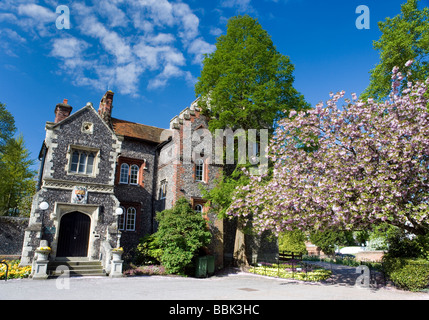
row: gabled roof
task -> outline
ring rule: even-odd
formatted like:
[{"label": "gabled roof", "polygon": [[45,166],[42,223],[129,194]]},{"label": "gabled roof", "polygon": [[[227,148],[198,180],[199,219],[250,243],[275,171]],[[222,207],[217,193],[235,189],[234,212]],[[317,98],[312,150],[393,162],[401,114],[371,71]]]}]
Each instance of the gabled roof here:
[{"label": "gabled roof", "polygon": [[65,123],[71,121],[81,113],[82,113],[86,110],[90,110],[89,111],[94,113],[104,125],[108,128],[110,132],[115,133],[106,122],[102,119],[97,111],[96,111],[91,103],[88,103],[86,106],[71,114],[67,117],[57,123],[48,121],[46,123],[46,129],[54,129],[59,126],[63,125]]},{"label": "gabled roof", "polygon": [[137,139],[155,143],[157,144],[161,143],[166,140],[165,132],[161,138],[161,134],[167,130],[159,128],[145,125],[131,122],[114,118],[111,118],[113,129],[116,134],[121,135],[125,137]]}]

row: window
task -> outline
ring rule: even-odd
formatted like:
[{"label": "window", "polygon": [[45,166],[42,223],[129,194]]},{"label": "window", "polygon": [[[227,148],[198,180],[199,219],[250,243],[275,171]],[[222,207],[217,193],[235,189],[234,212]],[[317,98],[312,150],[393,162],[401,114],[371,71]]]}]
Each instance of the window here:
[{"label": "window", "polygon": [[194,210],[197,212],[202,213],[203,211],[203,206],[200,204],[199,204],[195,206]]},{"label": "window", "polygon": [[204,161],[201,159],[200,159],[196,161],[195,170],[195,181],[203,181],[204,167]]},{"label": "window", "polygon": [[134,207],[130,207],[127,209],[126,224],[126,231],[135,231],[136,219],[136,210]]},{"label": "window", "polygon": [[122,231],[125,229],[125,221],[126,211],[124,207],[121,207],[122,211],[123,209],[123,214],[118,217],[118,229]]},{"label": "window", "polygon": [[138,213],[139,207],[140,206],[133,204],[123,204],[125,205],[121,206],[123,213],[122,215],[118,217],[118,229],[122,231],[136,231],[137,211]]},{"label": "window", "polygon": [[138,184],[138,180],[139,168],[137,165],[133,165],[131,166],[130,175],[130,184],[136,185]]},{"label": "window", "polygon": [[116,183],[123,184],[127,184],[144,187],[144,179],[143,174],[145,167],[145,160],[141,160],[128,158],[120,158],[118,161],[118,167],[116,175]]},{"label": "window", "polygon": [[129,165],[125,163],[124,162],[121,166],[120,173],[120,183],[123,184],[128,184],[128,183]]},{"label": "window", "polygon": [[72,150],[72,155],[69,172],[79,174],[92,175],[93,173],[95,157],[96,157],[96,153],[92,151],[76,150]]},{"label": "window", "polygon": [[159,194],[159,198],[160,200],[165,199],[166,199],[167,193],[167,180],[162,180],[161,182]]}]

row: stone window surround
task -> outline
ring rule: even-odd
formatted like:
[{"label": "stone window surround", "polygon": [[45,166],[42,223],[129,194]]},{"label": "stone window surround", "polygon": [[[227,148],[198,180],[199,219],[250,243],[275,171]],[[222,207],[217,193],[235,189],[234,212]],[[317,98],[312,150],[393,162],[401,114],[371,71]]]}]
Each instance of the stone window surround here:
[{"label": "stone window surround", "polygon": [[157,200],[163,200],[167,198],[167,193],[168,183],[167,179],[163,179],[160,183],[159,195],[159,199]]},{"label": "stone window surround", "polygon": [[[96,177],[99,173],[100,153],[100,149],[90,147],[71,144],[70,144],[67,149],[66,156],[66,165],[65,170],[68,176],[75,176]],[[88,174],[76,173],[70,171],[72,159],[73,152],[77,150],[78,151],[84,151],[91,152],[95,153],[95,156],[93,166],[92,174]]]},{"label": "stone window surround", "polygon": [[93,134],[93,128],[94,126],[92,122],[83,122],[82,124],[81,131],[82,133]]}]

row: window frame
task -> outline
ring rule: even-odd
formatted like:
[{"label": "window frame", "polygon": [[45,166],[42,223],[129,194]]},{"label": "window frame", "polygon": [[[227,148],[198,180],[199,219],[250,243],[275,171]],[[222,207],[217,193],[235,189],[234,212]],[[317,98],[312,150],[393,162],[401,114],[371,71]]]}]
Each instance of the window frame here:
[{"label": "window frame", "polygon": [[[202,182],[206,181],[204,179],[205,167],[205,163],[203,159],[197,159],[195,162],[195,181],[198,182]],[[201,178],[199,177],[199,173],[200,171]]]},{"label": "window frame", "polygon": [[[139,180],[140,168],[138,165],[134,164],[132,164],[129,168],[129,184],[132,185],[139,185]],[[135,173],[135,170],[133,175],[133,169],[135,169],[135,167],[137,171]],[[135,178],[135,182],[133,182],[134,180]]]},{"label": "window frame", "polygon": [[144,188],[144,171],[146,168],[146,159],[137,159],[121,157],[117,160],[116,169],[115,185],[124,185],[139,186]]},{"label": "window frame", "polygon": [[[127,208],[126,215],[125,227],[125,231],[136,231],[136,224],[137,214],[137,210],[135,207],[131,206]],[[130,225],[133,227],[131,228],[129,228]],[[132,223],[130,224],[130,221],[132,221]]]},{"label": "window frame", "polygon": [[167,189],[168,183],[167,179],[162,179],[160,183],[159,196],[159,200],[163,200],[167,198]]},{"label": "window frame", "polygon": [[82,147],[78,146],[69,146],[67,170],[67,174],[72,175],[76,175],[90,177],[95,177],[96,173],[99,151],[98,149]]},{"label": "window frame", "polygon": [[126,213],[126,210],[124,206],[120,206],[120,207],[123,211],[123,214],[118,217],[118,230],[123,231],[125,230]]},{"label": "window frame", "polygon": [[[130,167],[128,163],[122,163],[120,167],[120,171],[119,184],[129,184],[129,177]],[[123,179],[124,177],[125,179]],[[126,179],[126,181],[124,180]]]}]

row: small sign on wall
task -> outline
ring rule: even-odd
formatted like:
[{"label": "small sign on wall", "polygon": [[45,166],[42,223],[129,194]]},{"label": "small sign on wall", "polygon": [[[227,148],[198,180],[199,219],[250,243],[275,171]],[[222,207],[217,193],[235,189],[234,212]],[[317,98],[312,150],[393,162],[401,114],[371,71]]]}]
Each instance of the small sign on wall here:
[{"label": "small sign on wall", "polygon": [[75,186],[72,191],[71,203],[74,204],[87,204],[87,202],[88,192],[86,187],[79,186]]}]

